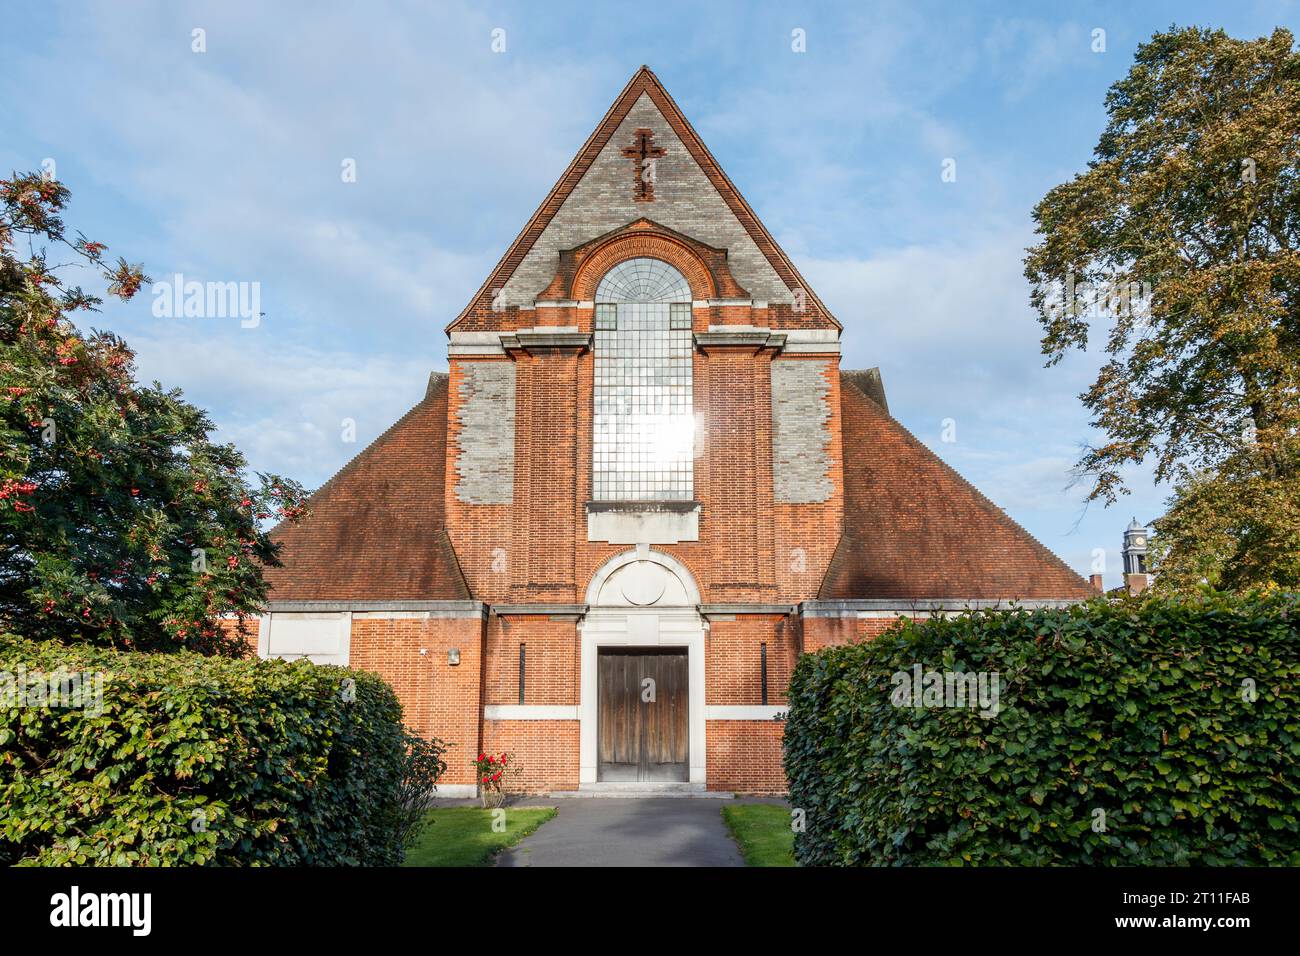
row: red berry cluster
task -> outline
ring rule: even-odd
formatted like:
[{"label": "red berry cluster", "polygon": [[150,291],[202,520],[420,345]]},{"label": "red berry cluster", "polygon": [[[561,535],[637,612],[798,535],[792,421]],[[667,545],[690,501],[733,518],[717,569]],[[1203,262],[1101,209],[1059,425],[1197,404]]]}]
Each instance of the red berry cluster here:
[{"label": "red berry cluster", "polygon": [[30,512],[34,510],[33,506],[19,499],[23,496],[31,495],[38,487],[35,482],[7,479],[0,486],[0,502],[11,502],[14,510],[22,512]]}]

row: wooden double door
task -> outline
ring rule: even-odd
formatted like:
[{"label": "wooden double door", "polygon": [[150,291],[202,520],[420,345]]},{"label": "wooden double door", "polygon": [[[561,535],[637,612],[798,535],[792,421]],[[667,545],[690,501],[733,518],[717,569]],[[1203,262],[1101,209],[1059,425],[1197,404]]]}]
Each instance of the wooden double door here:
[{"label": "wooden double door", "polygon": [[604,648],[598,654],[598,780],[606,782],[684,782],[689,780],[688,659],[685,649]]}]

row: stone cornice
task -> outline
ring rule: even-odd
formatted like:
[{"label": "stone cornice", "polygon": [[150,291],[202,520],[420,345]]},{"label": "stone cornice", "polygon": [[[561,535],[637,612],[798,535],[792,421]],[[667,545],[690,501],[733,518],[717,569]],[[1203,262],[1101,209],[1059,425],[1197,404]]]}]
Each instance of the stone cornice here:
[{"label": "stone cornice", "polygon": [[409,600],[387,601],[380,600],[302,601],[272,601],[267,604],[268,613],[328,613],[351,612],[426,612],[433,617],[466,618],[483,617],[487,612],[487,605],[478,601],[429,601]]},{"label": "stone cornice", "polygon": [[786,337],[783,333],[775,333],[768,330],[739,330],[735,331],[720,331],[698,332],[693,335],[696,347],[707,353],[710,349],[733,348],[744,348],[756,351],[769,348],[780,351],[784,348]]},{"label": "stone cornice", "polygon": [[706,618],[723,617],[733,617],[737,615],[779,615],[786,616],[795,612],[796,606],[792,604],[738,603],[727,603],[723,604],[702,604],[698,606],[699,613]]},{"label": "stone cornice", "polygon": [[515,333],[501,335],[501,346],[508,353],[512,351],[522,351],[531,355],[534,351],[553,350],[575,351],[580,353],[590,348],[593,334],[578,332],[538,332],[520,331]]}]

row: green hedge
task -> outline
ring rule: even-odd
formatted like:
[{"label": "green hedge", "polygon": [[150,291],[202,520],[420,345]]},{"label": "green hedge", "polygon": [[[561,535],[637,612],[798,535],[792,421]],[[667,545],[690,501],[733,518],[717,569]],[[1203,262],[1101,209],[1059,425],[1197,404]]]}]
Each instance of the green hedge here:
[{"label": "green hedge", "polygon": [[[188,654],[145,654],[27,642],[0,635],[0,865],[171,865],[176,864],[387,865],[400,863],[414,804],[444,768],[438,742],[413,745],[402,725],[402,710],[391,688],[376,675],[305,662],[243,661]],[[99,695],[92,676],[82,697],[65,698],[56,707],[40,697],[36,675],[60,674],[101,675]],[[413,764],[424,774],[424,781],[410,779]]]},{"label": "green hedge", "polygon": [[[1300,603],[1294,595],[1266,599],[1097,602],[1062,610],[977,613],[902,625],[868,643],[833,648],[802,657],[791,680],[784,757],[792,806],[805,810],[805,830],[796,838],[796,858],[805,865],[1077,865],[1300,864]],[[967,707],[896,706],[916,663],[926,672],[998,672],[1001,704],[992,718]]]}]

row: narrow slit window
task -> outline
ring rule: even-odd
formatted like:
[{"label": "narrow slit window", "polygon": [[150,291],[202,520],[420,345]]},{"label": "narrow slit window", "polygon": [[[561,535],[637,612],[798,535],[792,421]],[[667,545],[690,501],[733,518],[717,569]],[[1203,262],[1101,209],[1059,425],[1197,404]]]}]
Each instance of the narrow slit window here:
[{"label": "narrow slit window", "polygon": [[526,659],[526,643],[520,643],[518,654],[518,704],[522,706],[525,702]]}]

